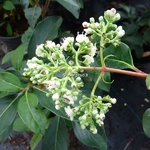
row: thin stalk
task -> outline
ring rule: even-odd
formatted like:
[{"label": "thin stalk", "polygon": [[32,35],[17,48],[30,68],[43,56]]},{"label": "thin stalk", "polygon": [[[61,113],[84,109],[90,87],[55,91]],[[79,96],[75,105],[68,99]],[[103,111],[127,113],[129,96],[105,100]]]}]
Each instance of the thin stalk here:
[{"label": "thin stalk", "polygon": [[80,67],[80,69],[85,70],[95,70],[105,72],[110,72],[115,73],[128,75],[137,77],[146,78],[147,78],[148,74],[143,72],[138,69],[136,69],[133,71],[124,70],[112,68],[106,67]]}]

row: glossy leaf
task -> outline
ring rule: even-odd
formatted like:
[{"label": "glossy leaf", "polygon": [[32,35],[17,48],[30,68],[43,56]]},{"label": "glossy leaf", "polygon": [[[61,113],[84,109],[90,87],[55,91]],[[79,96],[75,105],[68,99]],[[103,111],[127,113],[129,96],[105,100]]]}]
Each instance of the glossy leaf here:
[{"label": "glossy leaf", "polygon": [[31,150],[35,150],[35,149],[41,140],[43,135],[38,133],[34,133],[34,134],[30,142],[30,144]]},{"label": "glossy leaf", "polygon": [[17,49],[13,51],[11,59],[12,64],[15,69],[19,71],[21,67],[24,55],[25,50],[26,52],[27,46],[23,44],[21,44]]},{"label": "glossy leaf", "polygon": [[150,108],[148,109],[147,109],[143,115],[142,123],[144,132],[146,135],[146,136],[150,138]]},{"label": "glossy leaf", "polygon": [[38,103],[38,99],[36,95],[32,93],[26,93],[24,96],[23,95],[19,101],[18,106],[18,111],[19,115],[22,120],[32,132],[44,134],[46,125],[46,117],[43,111],[41,110],[43,109],[37,108]]},{"label": "glossy leaf", "polygon": [[12,96],[8,96],[0,99],[0,135],[7,130],[7,129],[13,122],[16,116],[17,112],[17,98],[11,95]]},{"label": "glossy leaf", "polygon": [[149,74],[146,79],[146,85],[149,90],[150,90],[150,74]]},{"label": "glossy leaf", "polygon": [[39,102],[41,105],[43,107],[47,109],[55,114],[64,118],[68,119],[68,117],[67,117],[65,112],[63,108],[62,107],[59,111],[55,109],[55,103],[52,99],[51,97],[47,97],[45,93],[39,90],[34,89],[33,91],[35,95],[36,94],[39,100]]},{"label": "glossy leaf", "polygon": [[49,127],[46,132],[43,138],[42,145],[42,149],[45,150],[50,150],[48,149],[57,150],[68,150],[69,140],[67,128],[65,123],[64,119],[61,118],[56,116],[50,123]]},{"label": "glossy leaf", "polygon": [[[107,57],[106,60],[105,61],[107,67],[115,68],[120,69],[132,68],[134,67],[131,54],[129,47],[125,44],[123,43],[122,42],[119,46],[115,47],[112,45],[108,47],[108,48],[104,50],[104,57],[106,57]],[[111,54],[112,55],[114,56],[110,56],[109,55]],[[108,58],[107,56],[109,56]]]},{"label": "glossy leaf", "polygon": [[30,27],[34,28],[37,22],[37,21],[41,14],[41,10],[42,11],[40,7],[33,7],[29,8],[26,8],[25,11],[25,16],[27,19],[30,26]]},{"label": "glossy leaf", "polygon": [[8,72],[1,72],[0,75],[0,91],[7,92],[17,92],[23,89],[22,88],[22,87],[19,79],[14,75]]},{"label": "glossy leaf", "polygon": [[52,16],[48,17],[43,20],[39,23],[35,29],[32,37],[29,44],[28,48],[28,52],[29,58],[32,58],[35,54],[36,46],[42,43],[45,43],[47,39],[48,40],[52,40],[55,39],[58,35],[58,30],[62,22],[62,18],[58,16]]},{"label": "glossy leaf", "polygon": [[70,1],[62,0],[55,0],[59,3],[70,12],[77,18],[79,18],[80,10],[80,8],[83,8],[83,2],[80,0],[68,0]]},{"label": "glossy leaf", "polygon": [[23,122],[21,118],[17,118],[17,120],[16,118],[13,124],[13,130],[16,131],[20,132],[29,131],[29,129]]},{"label": "glossy leaf", "polygon": [[98,131],[98,133],[96,134],[91,133],[89,130],[85,129],[83,129],[85,130],[81,129],[80,124],[76,123],[78,122],[73,122],[73,129],[75,134],[79,141],[88,146],[94,147],[99,149],[102,150],[107,150],[107,142],[105,132],[103,128],[101,127],[97,127]]}]

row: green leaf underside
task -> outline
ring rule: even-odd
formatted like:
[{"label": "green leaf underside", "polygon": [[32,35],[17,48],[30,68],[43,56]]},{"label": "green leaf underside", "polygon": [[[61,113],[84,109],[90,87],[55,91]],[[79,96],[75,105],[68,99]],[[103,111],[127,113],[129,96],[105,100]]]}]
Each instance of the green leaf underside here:
[{"label": "green leaf underside", "polygon": [[41,8],[39,7],[35,7],[33,8],[26,8],[25,11],[25,15],[27,19],[30,26],[30,27],[34,28],[37,22],[37,21],[41,14]]},{"label": "green leaf underside", "polygon": [[48,17],[41,21],[37,26],[34,31],[33,36],[32,36],[30,41],[29,43],[28,50],[29,58],[33,58],[31,57],[35,56],[35,54],[36,46],[42,43],[44,43],[48,40],[52,40],[56,38],[58,35],[58,30],[62,22],[62,18],[58,16],[52,16]]},{"label": "green leaf underside", "polygon": [[0,99],[0,135],[6,130],[8,129],[6,128],[10,128],[9,127],[13,122],[16,116],[17,112],[17,101],[15,97],[11,95],[12,96],[8,96]]},{"label": "green leaf underside", "polygon": [[9,92],[17,92],[21,90],[22,88],[20,81],[16,76],[8,72],[1,72],[0,75],[0,91]]},{"label": "green leaf underside", "polygon": [[68,150],[69,139],[68,134],[67,128],[65,123],[64,119],[57,116],[51,121],[51,122],[48,129],[47,130],[43,138],[42,147],[43,150],[50,150],[48,149],[57,150]]},{"label": "green leaf underside", "polygon": [[146,136],[150,138],[150,108],[146,110],[143,116],[142,123],[144,132],[146,135]]},{"label": "green leaf underside", "polygon": [[20,117],[24,123],[25,124],[26,124],[28,128],[32,131],[36,133],[39,133],[44,134],[46,125],[46,117],[44,113],[41,109],[37,108],[38,103],[38,99],[36,95],[32,93],[26,93],[24,96],[23,95],[19,101],[18,106],[18,112]]},{"label": "green leaf underside", "polygon": [[79,141],[88,146],[94,147],[99,149],[102,150],[107,150],[107,142],[105,133],[103,128],[101,127],[97,127],[98,131],[98,133],[96,134],[91,133],[89,130],[85,129],[84,130],[82,129],[81,128],[79,123],[75,122],[73,122],[73,129],[75,134]]},{"label": "green leaf underside", "polygon": [[106,66],[109,67],[119,69],[125,69],[129,68],[133,69],[134,65],[133,64],[132,58],[129,47],[125,44],[123,43],[122,42],[119,46],[115,47],[112,45],[108,47],[108,48],[104,50],[104,57],[105,57],[111,54],[112,55],[114,56],[107,57],[107,59],[105,61]]}]

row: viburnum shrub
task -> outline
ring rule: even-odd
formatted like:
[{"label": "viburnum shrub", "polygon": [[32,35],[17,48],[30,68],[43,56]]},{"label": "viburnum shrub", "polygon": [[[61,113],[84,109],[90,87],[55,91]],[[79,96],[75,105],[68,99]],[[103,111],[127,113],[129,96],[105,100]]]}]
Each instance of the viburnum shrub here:
[{"label": "viburnum shrub", "polygon": [[[145,73],[136,68],[133,63],[129,47],[125,44],[121,42],[121,37],[124,36],[125,32],[122,27],[114,23],[120,19],[120,14],[113,8],[104,12],[104,16],[100,16],[96,22],[94,18],[90,18],[89,22],[83,22],[84,29],[82,33],[77,33],[77,37],[64,37],[59,44],[49,40],[44,43],[38,45],[35,52],[36,56],[31,59],[27,60],[26,66],[23,71],[23,75],[20,79],[10,71],[0,73],[0,82],[3,86],[0,87],[0,91],[5,92],[6,96],[6,101],[9,104],[7,108],[15,110],[13,117],[7,126],[0,127],[1,134],[3,134],[11,124],[16,129],[19,123],[23,126],[22,129],[27,129],[35,133],[32,139],[31,144],[32,150],[42,138],[43,149],[45,150],[49,148],[57,150],[64,150],[68,149],[68,135],[67,128],[72,127],[78,139],[84,144],[98,148],[103,150],[107,149],[106,138],[103,126],[104,124],[105,115],[116,101],[116,99],[112,98],[108,95],[105,96],[99,91],[104,90],[108,91],[111,83],[111,72],[146,78],[146,83],[149,88],[150,86],[150,77]],[[143,125],[145,133],[149,136],[149,127],[145,127],[144,120]],[[5,120],[6,111],[1,114],[1,122]],[[8,94],[12,95],[10,103]],[[1,104],[4,101],[2,97]],[[131,71],[123,69],[130,69]],[[52,113],[56,115],[55,118]]]}]

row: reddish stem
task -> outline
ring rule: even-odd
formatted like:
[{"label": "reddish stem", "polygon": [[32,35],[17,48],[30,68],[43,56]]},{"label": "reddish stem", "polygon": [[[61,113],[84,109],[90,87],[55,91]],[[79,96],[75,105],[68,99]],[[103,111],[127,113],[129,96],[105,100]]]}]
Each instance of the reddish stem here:
[{"label": "reddish stem", "polygon": [[140,70],[136,68],[134,68],[134,71],[125,70],[117,69],[106,67],[81,67],[81,69],[86,70],[95,70],[105,72],[111,72],[115,73],[128,75],[133,76],[144,78],[147,78],[148,74],[143,72]]}]

